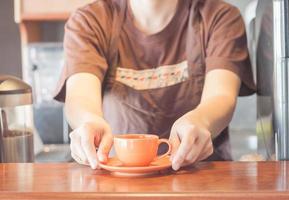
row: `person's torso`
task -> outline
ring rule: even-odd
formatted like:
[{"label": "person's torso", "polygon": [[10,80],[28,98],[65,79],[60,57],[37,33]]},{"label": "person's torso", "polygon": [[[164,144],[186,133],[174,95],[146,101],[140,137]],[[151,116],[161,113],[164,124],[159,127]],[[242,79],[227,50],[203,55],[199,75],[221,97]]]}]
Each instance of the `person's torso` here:
[{"label": "person's torso", "polygon": [[[134,26],[132,13],[128,7],[124,22],[121,29],[118,48],[119,52],[118,64],[107,77],[112,80],[110,86],[106,87],[104,94],[104,111],[105,117],[112,126],[113,132],[118,134],[125,133],[151,133],[160,135],[162,137],[168,137],[171,127],[176,120],[187,112],[193,110],[200,102],[204,81],[204,72],[205,74],[204,66],[199,66],[203,71],[198,74],[193,73],[197,66],[188,61],[187,54],[187,45],[188,23],[190,11],[190,0],[180,1],[179,2],[175,15],[164,29],[157,33],[150,35],[146,35],[140,31]],[[197,48],[196,51],[201,51]],[[203,53],[199,52],[200,56]]]},{"label": "person's torso", "polygon": [[[206,68],[205,60],[206,56],[206,47],[209,40],[211,28],[215,22],[214,17],[219,11],[229,7],[221,1],[213,0],[180,0],[176,13],[169,24],[162,30],[158,33],[146,36],[133,25],[133,16],[130,11],[126,12],[124,21],[121,27],[116,49],[118,50],[118,63],[114,66],[109,66],[106,75],[103,86],[103,108],[104,116],[112,128],[114,134],[131,133],[143,133],[156,134],[161,137],[168,138],[170,133],[170,129],[175,121],[186,113],[193,110],[199,105],[201,98],[205,80]],[[102,40],[103,52],[109,52],[109,41],[113,33],[113,29],[111,32],[111,14],[114,10],[106,2],[128,2],[125,0],[120,0],[102,1],[100,0],[83,9],[83,13],[90,19],[90,25],[93,29],[96,24],[101,27],[100,31],[104,32],[103,37],[97,39]],[[211,158],[214,160],[230,159],[228,135],[227,128],[214,141],[215,151],[217,156]],[[203,6],[200,10],[200,15],[196,17],[192,15],[191,2],[203,2]],[[95,22],[94,23],[94,19],[99,19]]]}]

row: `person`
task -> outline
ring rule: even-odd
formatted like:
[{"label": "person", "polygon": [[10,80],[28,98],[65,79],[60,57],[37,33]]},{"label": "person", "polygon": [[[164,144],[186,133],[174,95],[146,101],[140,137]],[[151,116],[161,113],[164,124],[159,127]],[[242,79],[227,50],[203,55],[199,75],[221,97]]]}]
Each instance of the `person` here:
[{"label": "person", "polygon": [[246,35],[243,21],[238,9],[220,0],[99,0],[75,11],[66,23],[64,40],[65,64],[55,99],[65,102],[65,111],[68,122],[73,130],[70,134],[72,157],[81,164],[88,164],[94,169],[99,168],[99,163],[107,161],[112,145],[113,134],[132,133],[148,133],[157,134],[162,138],[169,138],[172,148],[170,159],[174,170],[178,170],[181,166],[196,163],[203,160],[231,160],[228,130],[228,126],[234,112],[238,95],[251,95],[255,89],[248,52]]}]

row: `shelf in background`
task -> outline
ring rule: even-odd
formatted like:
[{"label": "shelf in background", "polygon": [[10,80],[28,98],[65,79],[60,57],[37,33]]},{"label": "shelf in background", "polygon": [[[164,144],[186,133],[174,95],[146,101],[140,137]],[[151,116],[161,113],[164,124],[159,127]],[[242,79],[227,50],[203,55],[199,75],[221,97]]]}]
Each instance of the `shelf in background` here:
[{"label": "shelf in background", "polygon": [[41,14],[36,13],[30,14],[22,14],[21,19],[21,21],[65,21],[69,18],[70,14],[71,13],[59,13],[55,14],[47,13],[39,13]]},{"label": "shelf in background", "polygon": [[23,21],[59,21],[68,19],[70,13],[80,7],[90,3],[94,1],[95,0],[14,0],[15,14],[15,20],[18,24],[19,23]]}]

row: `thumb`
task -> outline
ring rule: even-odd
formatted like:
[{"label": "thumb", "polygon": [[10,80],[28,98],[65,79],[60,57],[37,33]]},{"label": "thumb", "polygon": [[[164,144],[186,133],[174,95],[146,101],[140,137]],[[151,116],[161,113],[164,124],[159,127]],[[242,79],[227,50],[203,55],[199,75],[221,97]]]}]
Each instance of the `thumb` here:
[{"label": "thumb", "polygon": [[113,138],[111,133],[109,132],[107,133],[105,133],[99,145],[98,151],[97,152],[97,156],[100,162],[107,162],[109,152],[110,152],[113,142]]}]

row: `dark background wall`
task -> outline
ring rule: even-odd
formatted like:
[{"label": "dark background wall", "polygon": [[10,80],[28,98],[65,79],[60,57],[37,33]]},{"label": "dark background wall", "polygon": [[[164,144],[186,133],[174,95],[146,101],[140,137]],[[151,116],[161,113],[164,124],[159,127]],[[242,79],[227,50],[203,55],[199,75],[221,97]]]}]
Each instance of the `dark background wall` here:
[{"label": "dark background wall", "polygon": [[20,42],[18,25],[14,22],[14,5],[13,0],[0,0],[0,74],[8,74],[16,76],[21,77],[21,55]]},{"label": "dark background wall", "polygon": [[[16,76],[20,77],[22,76],[21,63],[21,46],[19,29],[18,24],[15,23],[14,18],[14,0],[0,0],[0,74],[7,74]],[[43,30],[42,39],[46,42],[57,42],[62,41],[63,37],[63,31],[64,23],[56,22],[51,23],[47,22],[41,24],[41,30]]]}]

